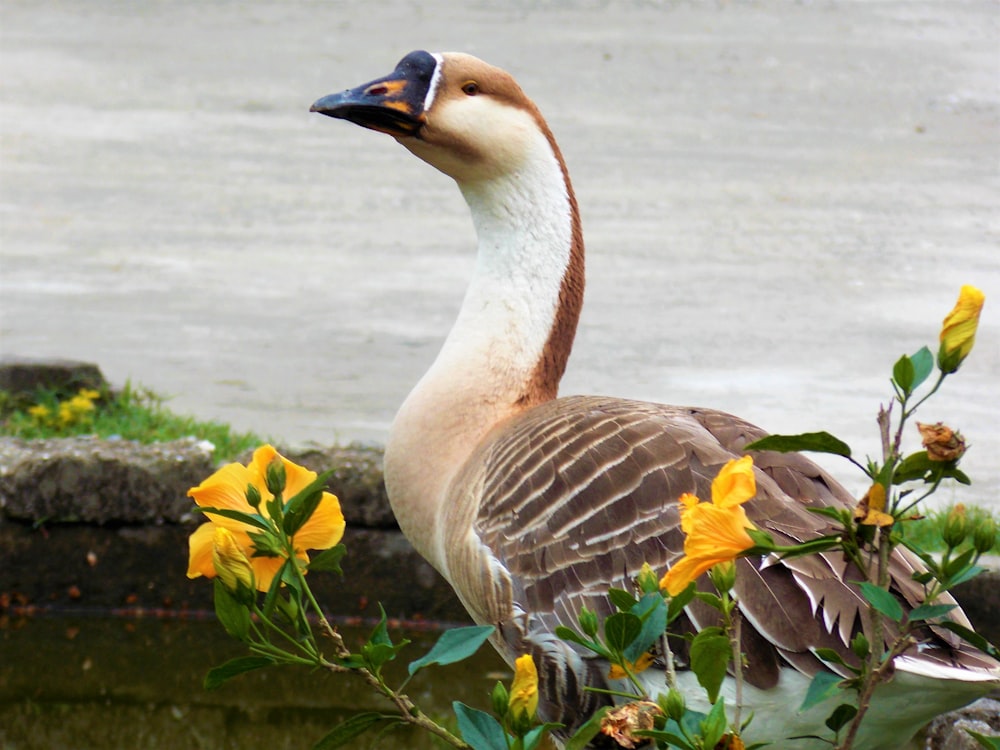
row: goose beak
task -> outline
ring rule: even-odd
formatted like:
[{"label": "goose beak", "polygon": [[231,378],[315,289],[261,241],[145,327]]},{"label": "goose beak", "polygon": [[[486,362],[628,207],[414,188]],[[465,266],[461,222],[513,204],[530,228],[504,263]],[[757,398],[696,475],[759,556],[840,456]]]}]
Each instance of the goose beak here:
[{"label": "goose beak", "polygon": [[398,137],[415,136],[425,122],[424,109],[438,60],[428,52],[418,51],[405,56],[391,74],[349,90],[321,98],[311,106],[310,111],[340,119],[344,119],[367,128]]}]

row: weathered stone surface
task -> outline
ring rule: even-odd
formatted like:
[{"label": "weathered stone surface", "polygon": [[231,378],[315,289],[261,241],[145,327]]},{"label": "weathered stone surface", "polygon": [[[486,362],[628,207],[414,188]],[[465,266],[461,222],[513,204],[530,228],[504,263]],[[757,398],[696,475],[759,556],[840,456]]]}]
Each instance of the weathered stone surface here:
[{"label": "weathered stone surface", "polygon": [[[68,614],[74,611],[143,611],[153,616],[192,611],[211,612],[213,586],[204,579],[187,579],[188,537],[201,519],[189,523],[110,527],[87,524],[60,524],[36,528],[24,523],[0,523],[0,614],[6,602],[23,610],[54,611]],[[343,540],[348,552],[342,563],[344,576],[324,572],[310,575],[310,586],[327,612],[342,617],[377,617],[379,601],[390,617],[445,622],[468,622],[468,617],[448,584],[417,553],[398,530],[371,530],[348,527]]]},{"label": "weathered stone surface", "polygon": [[108,384],[99,367],[95,364],[71,360],[39,360],[9,356],[1,356],[0,361],[0,389],[16,395],[30,395],[39,390],[71,391],[81,388],[101,390],[107,388]]},{"label": "weathered stone surface", "polygon": [[1000,731],[1000,701],[986,698],[961,709],[939,717],[932,722],[925,732],[926,742],[925,747],[929,750],[981,750],[981,745],[966,732],[967,729],[986,736],[996,736]]},{"label": "weathered stone surface", "polygon": [[127,524],[178,521],[191,512],[191,503],[186,497],[186,491],[212,472],[212,445],[191,438],[149,445],[123,440],[105,440],[83,437],[30,441],[13,438],[0,438],[0,509],[6,518],[32,522],[74,522]]}]

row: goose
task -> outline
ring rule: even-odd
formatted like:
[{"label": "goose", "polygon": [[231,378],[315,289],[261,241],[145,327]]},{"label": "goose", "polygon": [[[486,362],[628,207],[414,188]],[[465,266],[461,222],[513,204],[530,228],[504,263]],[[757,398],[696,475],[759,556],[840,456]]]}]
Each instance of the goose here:
[{"label": "goose", "polygon": [[[390,427],[384,455],[385,484],[399,526],[414,546],[448,581],[475,622],[496,626],[493,645],[509,663],[529,652],[539,669],[540,716],[571,728],[610,699],[585,687],[612,687],[607,664],[553,635],[557,624],[574,625],[583,606],[608,616],[608,587],[631,588],[644,563],[664,571],[683,554],[677,499],[685,492],[705,498],[717,470],[765,432],[739,418],[711,409],[673,406],[600,396],[557,396],[570,353],[584,296],[584,244],[576,199],[560,149],[539,110],[508,73],[467,54],[416,51],[406,55],[389,75],[316,101],[310,110],[390,135],[413,154],[455,180],[471,212],[479,244],[472,276],[457,318],[436,359],[405,400]],[[851,579],[859,574],[833,553],[782,561],[741,559],[736,591],[743,619],[742,646],[747,655],[743,703],[755,712],[745,738],[777,741],[780,748],[826,747],[819,742],[783,738],[821,732],[832,704],[797,712],[812,675],[832,667],[815,656],[817,647],[832,648],[851,660],[848,644],[867,614]],[[856,747],[874,750],[901,747],[933,716],[969,703],[1000,684],[1000,664],[945,634],[932,633],[896,660],[896,677],[879,688]],[[855,500],[829,474],[801,455],[758,452],[754,454],[757,495],[745,506],[750,520],[782,544],[830,532],[827,520],[806,508],[853,506]],[[893,592],[911,608],[920,602],[921,588],[910,577],[919,564],[901,550],[892,559]],[[641,672],[651,696],[665,690],[662,669]],[[704,609],[692,604],[686,614],[692,628],[713,622]],[[699,692],[689,671],[677,678],[691,697]]]}]

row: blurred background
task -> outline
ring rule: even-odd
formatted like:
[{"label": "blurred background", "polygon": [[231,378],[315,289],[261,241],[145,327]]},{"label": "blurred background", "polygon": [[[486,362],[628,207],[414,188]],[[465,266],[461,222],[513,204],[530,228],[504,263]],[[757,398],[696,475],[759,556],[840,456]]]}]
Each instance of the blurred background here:
[{"label": "blurred background", "polygon": [[[2,158],[0,165],[0,350],[5,355],[76,358],[96,362],[116,385],[130,380],[170,397],[169,407],[293,444],[383,440],[396,408],[436,354],[464,293],[476,237],[455,186],[386,137],[307,112],[314,99],[385,74],[411,49],[467,51],[511,71],[546,114],[563,150],[579,196],[588,248],[589,294],[563,393],[604,393],[729,410],[775,432],[830,430],[866,452],[878,450],[874,413],[887,398],[890,368],[900,354],[935,345],[940,322],[965,282],[981,287],[988,297],[975,353],[921,420],[945,419],[973,445],[962,466],[976,481],[976,500],[996,504],[1000,487],[1000,213],[1000,13],[995,2],[378,2],[3,2],[0,47]],[[846,464],[831,464],[848,485],[861,480]]]}]

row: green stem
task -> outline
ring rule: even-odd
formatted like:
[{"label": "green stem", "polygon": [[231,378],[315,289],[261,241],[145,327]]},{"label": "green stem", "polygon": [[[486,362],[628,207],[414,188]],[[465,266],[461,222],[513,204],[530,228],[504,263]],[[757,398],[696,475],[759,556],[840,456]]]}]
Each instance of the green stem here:
[{"label": "green stem", "polygon": [[[858,731],[870,705],[872,696],[877,686],[892,674],[892,663],[895,657],[904,651],[909,644],[909,639],[904,635],[899,637],[888,652],[885,651],[885,637],[882,616],[870,603],[868,609],[870,628],[869,642],[870,646],[865,672],[862,677],[858,698],[857,712],[849,725],[844,741],[836,746],[836,750],[847,750],[852,747]],[[875,543],[878,555],[875,571],[868,568],[868,579],[885,590],[889,588],[889,557],[892,549],[891,534],[883,534],[881,528],[876,528]]]},{"label": "green stem", "polygon": [[741,713],[743,697],[744,674],[743,667],[743,656],[741,648],[741,619],[740,614],[737,609],[732,616],[726,614],[727,624],[727,630],[729,634],[734,665],[735,689],[735,705],[733,715],[733,728],[738,733],[741,726]]},{"label": "green stem", "polygon": [[291,636],[282,628],[267,617],[259,607],[255,604],[253,608],[254,614],[269,628],[298,649],[313,659],[313,664],[319,663],[320,658],[320,654],[311,637],[308,641],[301,641]]}]

